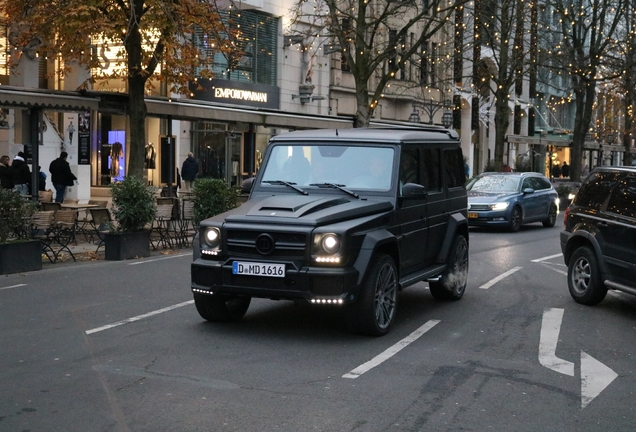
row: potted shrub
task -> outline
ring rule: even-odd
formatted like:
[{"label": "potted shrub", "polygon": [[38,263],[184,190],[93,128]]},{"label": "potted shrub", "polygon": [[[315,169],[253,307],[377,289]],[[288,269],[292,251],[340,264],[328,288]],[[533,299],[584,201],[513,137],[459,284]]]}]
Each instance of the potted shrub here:
[{"label": "potted shrub", "polygon": [[236,190],[229,188],[223,180],[208,178],[196,179],[193,186],[194,204],[194,214],[195,224],[197,225],[203,220],[231,209],[237,207],[237,194]]},{"label": "potted shrub", "polygon": [[28,222],[30,218],[37,209],[33,202],[25,200],[17,191],[0,188],[0,274],[7,274],[38,270],[42,269],[42,262],[41,241],[29,239]]},{"label": "potted shrub", "polygon": [[147,186],[143,180],[133,176],[128,176],[123,181],[112,184],[111,188],[112,202],[112,213],[116,223],[111,226],[111,231],[105,237],[105,259],[110,260],[120,260],[138,257],[146,257],[150,255],[150,225],[154,220],[156,212],[154,188]]}]

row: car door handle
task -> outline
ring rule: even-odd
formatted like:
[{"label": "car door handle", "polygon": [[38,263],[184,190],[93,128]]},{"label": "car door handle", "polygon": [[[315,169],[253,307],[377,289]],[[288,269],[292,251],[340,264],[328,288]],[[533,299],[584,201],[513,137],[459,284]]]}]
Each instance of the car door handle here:
[{"label": "car door handle", "polygon": [[597,226],[602,227],[604,228],[609,226],[606,222],[602,221],[600,221],[596,223]]}]

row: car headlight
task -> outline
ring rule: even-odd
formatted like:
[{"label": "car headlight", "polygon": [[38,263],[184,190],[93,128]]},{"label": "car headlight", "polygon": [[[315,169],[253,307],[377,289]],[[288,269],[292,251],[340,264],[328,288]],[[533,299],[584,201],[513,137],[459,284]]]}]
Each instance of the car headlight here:
[{"label": "car headlight", "polygon": [[219,246],[221,242],[221,234],[219,229],[215,227],[208,227],[204,232],[203,238],[206,245],[212,248],[215,248]]},{"label": "car headlight", "polygon": [[509,203],[507,202],[498,202],[500,203],[491,204],[490,206],[492,210],[505,210],[507,207],[508,209]]},{"label": "car headlight", "polygon": [[334,254],[338,252],[340,248],[340,241],[338,237],[334,234],[327,234],[322,238],[321,242],[321,246],[324,251],[328,254]]}]

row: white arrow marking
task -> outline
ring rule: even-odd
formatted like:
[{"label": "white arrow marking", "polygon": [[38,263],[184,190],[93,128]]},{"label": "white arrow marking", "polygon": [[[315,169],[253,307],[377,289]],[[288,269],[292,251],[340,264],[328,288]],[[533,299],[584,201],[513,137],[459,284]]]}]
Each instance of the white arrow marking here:
[{"label": "white arrow marking", "polygon": [[552,308],[544,311],[540,336],[539,354],[538,357],[540,364],[545,367],[565,375],[574,376],[574,363],[559,358],[555,355],[564,309]]},{"label": "white arrow marking", "polygon": [[585,352],[581,351],[581,410],[587,405],[611,383],[618,375],[614,371]]}]

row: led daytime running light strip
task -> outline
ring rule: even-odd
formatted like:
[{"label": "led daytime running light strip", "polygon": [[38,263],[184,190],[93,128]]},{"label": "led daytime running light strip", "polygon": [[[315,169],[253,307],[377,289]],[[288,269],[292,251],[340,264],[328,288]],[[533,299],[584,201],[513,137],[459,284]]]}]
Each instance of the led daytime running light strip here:
[{"label": "led daytime running light strip", "polygon": [[338,257],[316,257],[316,262],[325,263],[338,263],[340,262],[340,258]]},{"label": "led daytime running light strip", "polygon": [[343,299],[312,299],[309,301],[313,304],[336,304],[340,305],[344,303]]}]

